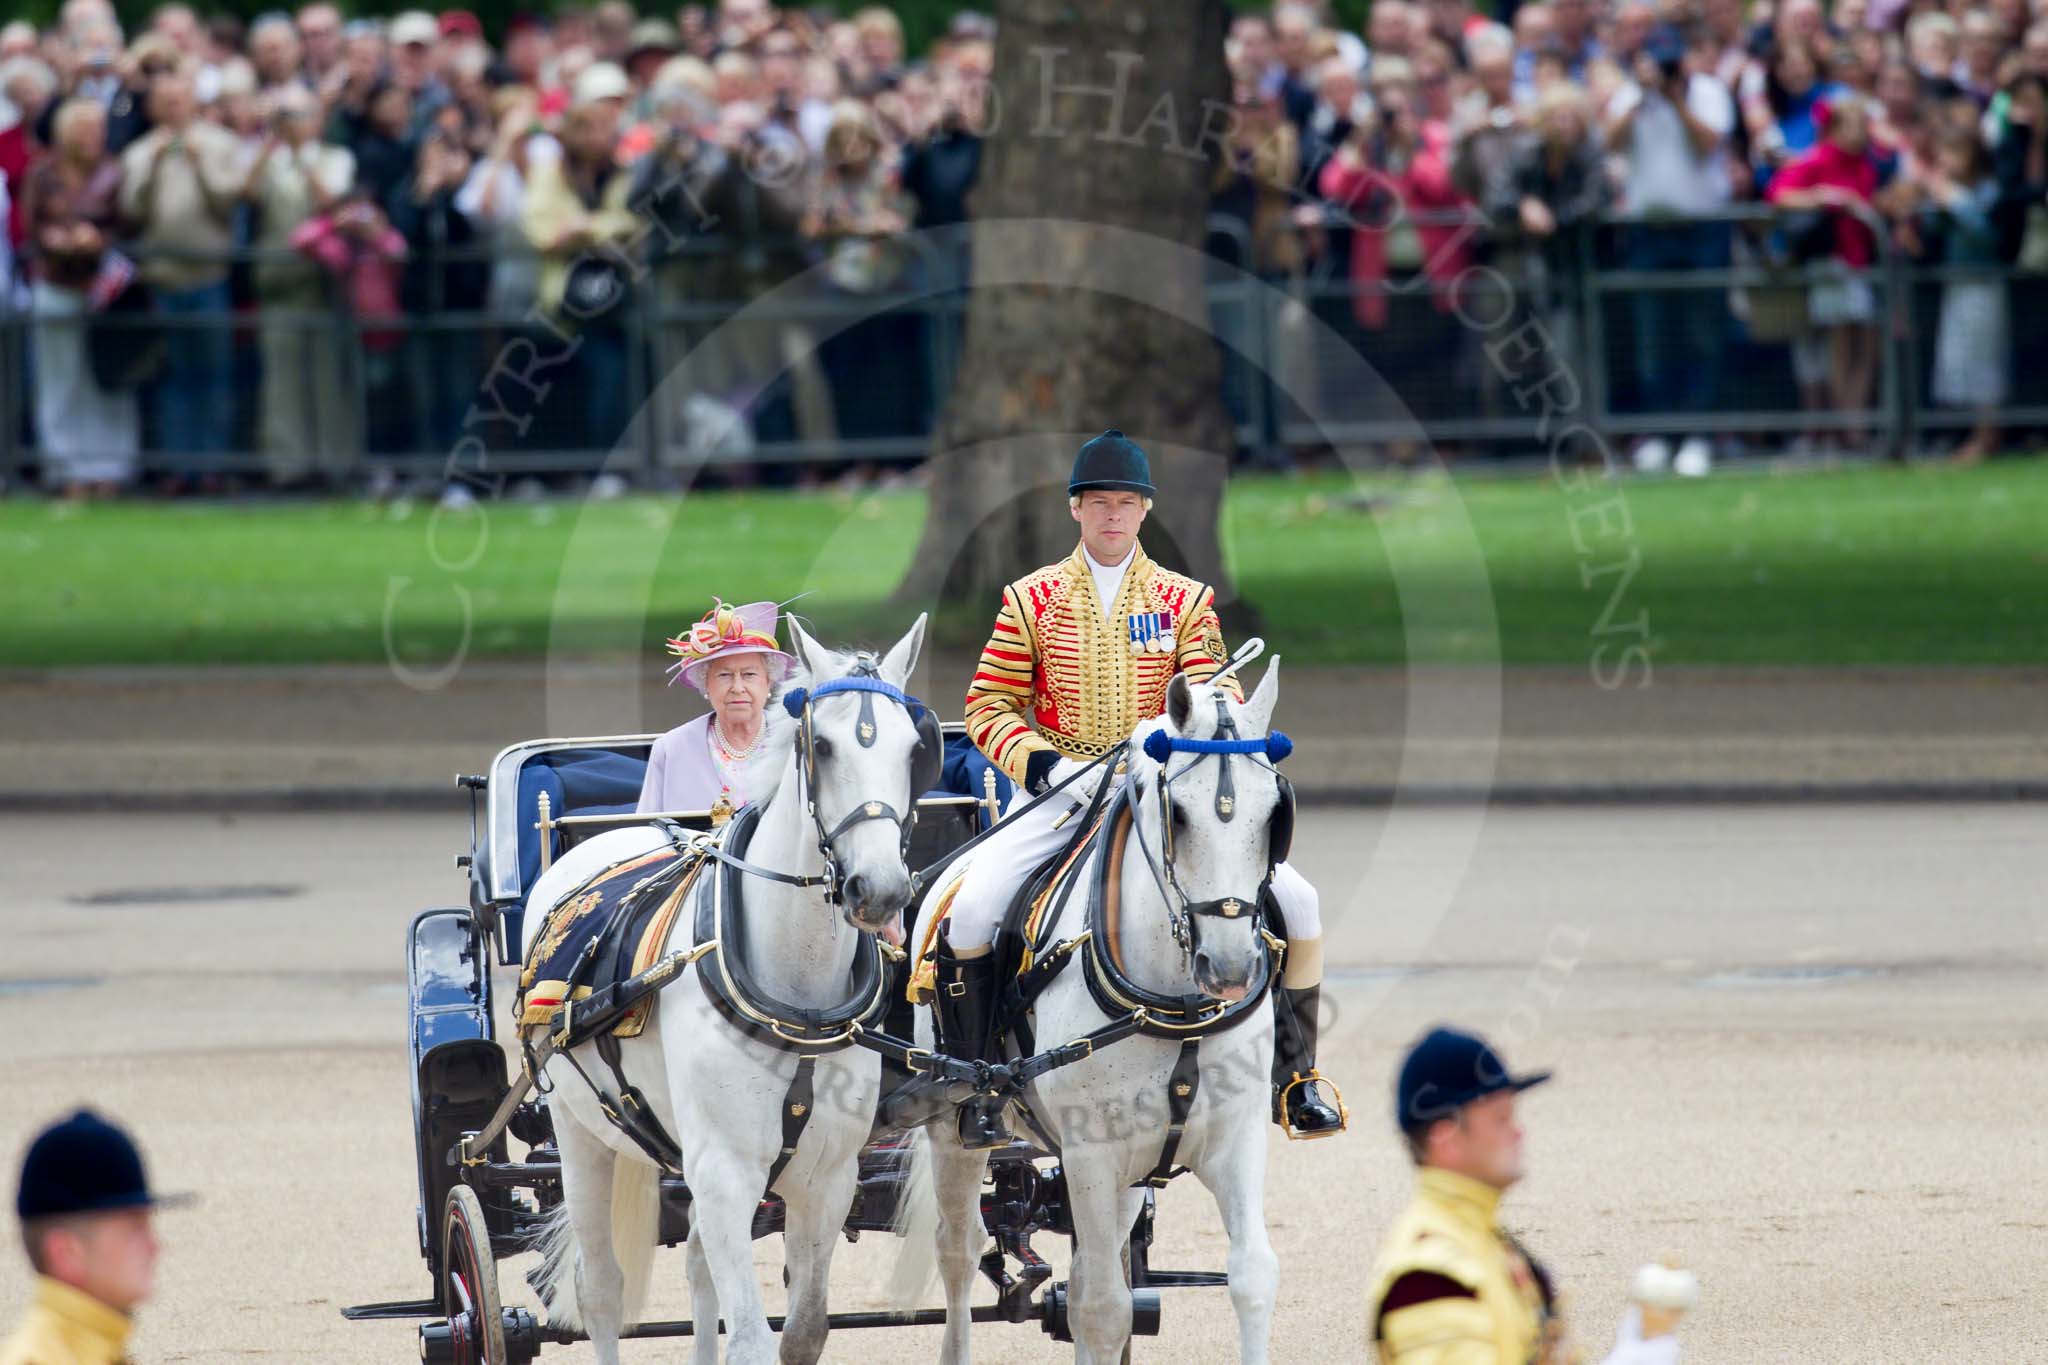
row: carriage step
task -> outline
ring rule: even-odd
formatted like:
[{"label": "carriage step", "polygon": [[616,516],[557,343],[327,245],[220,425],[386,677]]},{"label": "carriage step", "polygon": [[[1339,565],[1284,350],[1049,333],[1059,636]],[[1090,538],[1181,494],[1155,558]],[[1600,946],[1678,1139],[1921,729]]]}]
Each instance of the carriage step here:
[{"label": "carriage step", "polygon": [[1144,1272],[1143,1284],[1152,1288],[1185,1287],[1207,1288],[1212,1287],[1228,1287],[1228,1273],[1216,1271],[1184,1271],[1162,1270],[1147,1268]]},{"label": "carriage step", "polygon": [[358,1305],[341,1308],[341,1315],[348,1321],[368,1321],[391,1320],[415,1317],[434,1317],[443,1312],[443,1306],[436,1298],[416,1301],[398,1301]]}]

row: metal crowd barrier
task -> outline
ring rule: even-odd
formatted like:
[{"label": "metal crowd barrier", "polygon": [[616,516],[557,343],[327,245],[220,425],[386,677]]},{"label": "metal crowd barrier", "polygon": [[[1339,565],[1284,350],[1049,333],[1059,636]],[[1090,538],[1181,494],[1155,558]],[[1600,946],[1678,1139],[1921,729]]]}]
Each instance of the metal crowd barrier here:
[{"label": "metal crowd barrier", "polygon": [[[1846,284],[1827,265],[1778,266],[1761,259],[1758,251],[1783,216],[1766,205],[1739,205],[1709,217],[1683,220],[1618,215],[1564,229],[1549,245],[1469,211],[1408,216],[1395,226],[1440,229],[1447,239],[1432,254],[1416,248],[1380,277],[1361,279],[1330,269],[1312,273],[1304,285],[1322,344],[1334,337],[1375,369],[1391,388],[1347,409],[1342,389],[1322,389],[1325,421],[1288,423],[1282,436],[1289,445],[1384,443],[1422,432],[1434,443],[1470,443],[1502,451],[1538,449],[1566,421],[1619,441],[1638,435],[1773,433],[1902,428],[1904,348],[1895,336],[1894,303],[1908,286],[1909,270],[1872,214],[1879,259],[1848,284],[1869,290],[1882,341],[1869,401],[1852,410],[1804,411],[1787,362],[1795,342],[1810,349],[1826,343],[1817,329],[1786,316],[1786,303],[1804,309],[1813,290]],[[1627,263],[1632,239],[1673,230],[1715,234],[1730,247],[1727,263],[1679,268],[1634,268]],[[1707,386],[1684,407],[1654,406],[1643,393],[1654,378],[1651,353],[1671,348],[1671,328],[1699,329],[1690,342],[1706,361],[1684,377]],[[1399,233],[1388,227],[1350,228],[1377,236],[1381,250],[1400,259]],[[1386,321],[1376,328],[1361,318],[1360,298],[1371,298]]]},{"label": "metal crowd barrier", "polygon": [[[1952,283],[1997,280],[2009,293],[2013,391],[1995,415],[2004,427],[2048,427],[2048,332],[2032,302],[2048,303],[2048,272],[1911,263],[1872,214],[1877,260],[1851,282],[1825,264],[1783,267],[1762,252],[1785,217],[1766,206],[1746,205],[1687,223],[1615,216],[1567,232],[1549,247],[1465,212],[1364,228],[1332,215],[1324,227],[1332,248],[1297,275],[1260,278],[1244,223],[1213,216],[1208,249],[1221,259],[1208,283],[1212,324],[1223,351],[1223,391],[1242,450],[1378,445],[1414,439],[1503,453],[1538,450],[1565,419],[1619,443],[1636,436],[1865,434],[1877,448],[1914,450],[1928,436],[1973,426],[1980,414],[1935,405],[1929,383],[1943,289]],[[656,476],[688,468],[916,461],[924,456],[964,338],[964,290],[920,291],[925,284],[965,285],[964,266],[915,233],[893,241],[905,260],[892,287],[858,296],[818,285],[742,299],[692,293],[693,273],[729,268],[741,252],[766,285],[804,273],[806,249],[796,241],[695,239],[649,268],[625,310],[604,372],[564,353],[565,333],[532,309],[435,307],[392,319],[360,320],[341,305],[137,319],[174,336],[219,330],[231,336],[232,448],[203,458],[144,446],[143,468],[263,471],[264,381],[253,363],[267,333],[329,338],[324,377],[341,388],[358,450],[345,454],[349,474],[382,465],[399,475],[431,475],[450,466],[456,443],[471,436],[500,475],[589,473],[603,466]],[[1868,289],[1879,342],[1869,400],[1852,410],[1806,408],[1798,379],[1824,357],[1825,337],[1802,320],[1816,290]],[[34,320],[0,296],[0,470],[33,464]],[[694,377],[723,376],[714,398],[754,418],[753,439],[692,448],[687,395],[662,390],[662,379],[688,353]],[[1725,263],[1664,269],[1630,266],[1631,240],[1667,228],[1722,234],[1732,247]],[[482,246],[431,250],[422,266],[435,303],[446,304],[447,269],[466,264],[521,264],[521,256]],[[1337,250],[1369,233],[1390,265],[1375,278],[1354,277]],[[1653,401],[1679,382],[1650,362],[1688,354],[1702,359],[1680,377],[1695,387],[1682,408]],[[1411,228],[1441,230],[1462,273],[1429,262]],[[626,419],[615,432],[596,432],[587,416],[603,400]],[[228,258],[236,270],[298,258],[248,250]],[[823,363],[850,359],[862,368],[834,389]],[[879,328],[891,350],[851,345],[860,327]],[[1319,421],[1288,395],[1314,399]],[[1361,362],[1384,383],[1359,382]]]}]

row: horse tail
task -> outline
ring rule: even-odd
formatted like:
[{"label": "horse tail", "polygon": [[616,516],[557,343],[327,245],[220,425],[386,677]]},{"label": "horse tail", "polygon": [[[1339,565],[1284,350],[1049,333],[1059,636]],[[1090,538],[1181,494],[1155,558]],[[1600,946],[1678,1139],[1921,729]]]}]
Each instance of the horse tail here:
[{"label": "horse tail", "polygon": [[[651,1163],[620,1157],[613,1160],[611,1213],[613,1255],[624,1276],[623,1325],[630,1328],[640,1320],[646,1301],[658,1233],[660,1173]],[[549,1211],[529,1245],[542,1257],[535,1283],[550,1326],[578,1332],[584,1326],[577,1297],[577,1284],[582,1258],[566,1199]]]},{"label": "horse tail", "polygon": [[548,1325],[574,1331],[581,1330],[582,1322],[576,1296],[577,1275],[581,1258],[566,1199],[560,1200],[546,1215],[529,1244],[542,1258],[534,1282],[547,1316]]},{"label": "horse tail", "polygon": [[659,1228],[661,1170],[649,1162],[622,1157],[614,1162],[612,1208],[612,1237],[614,1258],[623,1272],[624,1292],[623,1297],[624,1325],[630,1327],[640,1322],[646,1303]]},{"label": "horse tail", "polygon": [[913,1130],[899,1148],[896,1169],[898,1195],[890,1231],[901,1240],[885,1295],[895,1312],[907,1315],[918,1308],[935,1276],[938,1214],[929,1136],[923,1128]]}]

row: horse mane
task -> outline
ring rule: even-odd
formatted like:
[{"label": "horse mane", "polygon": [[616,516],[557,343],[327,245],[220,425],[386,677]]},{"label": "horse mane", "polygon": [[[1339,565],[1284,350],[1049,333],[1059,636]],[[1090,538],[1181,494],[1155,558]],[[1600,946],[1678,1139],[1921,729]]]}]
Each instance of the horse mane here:
[{"label": "horse mane", "polygon": [[779,788],[798,728],[796,720],[788,714],[783,704],[784,695],[793,688],[807,688],[811,681],[810,675],[800,662],[793,661],[785,678],[772,690],[765,706],[761,738],[740,770],[747,791],[760,793],[755,800],[763,807],[773,798]]},{"label": "horse mane", "polygon": [[[749,790],[761,792],[757,802],[764,806],[776,793],[798,731],[797,721],[786,710],[783,699],[789,691],[799,688],[808,689],[819,681],[801,662],[793,660],[786,678],[772,690],[765,708],[762,738],[742,769]],[[853,651],[831,650],[817,647],[828,658],[829,678],[842,677],[851,672],[856,655]]]}]

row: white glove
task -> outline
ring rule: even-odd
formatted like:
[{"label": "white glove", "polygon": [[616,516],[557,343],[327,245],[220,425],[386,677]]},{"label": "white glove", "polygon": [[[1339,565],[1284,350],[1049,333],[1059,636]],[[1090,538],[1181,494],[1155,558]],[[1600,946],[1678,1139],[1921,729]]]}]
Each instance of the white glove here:
[{"label": "white glove", "polygon": [[[1095,764],[1087,776],[1079,778],[1061,791],[1061,796],[1076,804],[1084,804],[1091,800],[1095,792],[1111,769],[1110,764]],[[1055,764],[1048,775],[1047,790],[1059,788],[1061,783],[1090,767],[1092,760],[1062,757]]]}]

